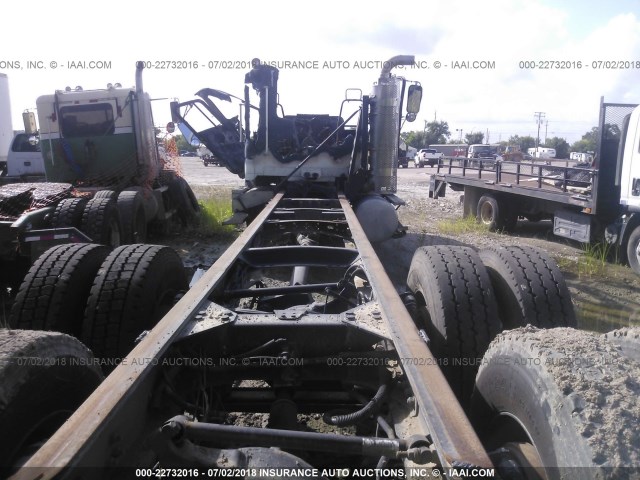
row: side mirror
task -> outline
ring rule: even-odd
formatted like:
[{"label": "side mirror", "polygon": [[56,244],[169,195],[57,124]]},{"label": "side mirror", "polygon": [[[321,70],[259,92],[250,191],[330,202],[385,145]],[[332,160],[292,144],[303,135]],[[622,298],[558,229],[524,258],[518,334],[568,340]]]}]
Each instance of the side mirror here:
[{"label": "side mirror", "polygon": [[411,121],[415,120],[417,113],[419,113],[422,96],[422,85],[413,84],[409,86],[407,98],[407,105],[406,109],[408,114],[406,117],[406,121]]},{"label": "side mirror", "polygon": [[171,115],[172,122],[178,123],[180,122],[179,109],[179,102],[175,101],[171,101],[170,103],[170,107]]}]

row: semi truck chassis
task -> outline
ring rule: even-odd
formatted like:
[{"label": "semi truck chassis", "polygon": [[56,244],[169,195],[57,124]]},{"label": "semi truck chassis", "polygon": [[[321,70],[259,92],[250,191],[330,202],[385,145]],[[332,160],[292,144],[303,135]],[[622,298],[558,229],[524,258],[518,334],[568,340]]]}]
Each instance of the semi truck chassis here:
[{"label": "semi truck chassis", "polygon": [[[131,455],[133,445],[146,445],[162,466],[243,467],[291,465],[292,457],[264,446],[288,448],[311,460],[322,452],[340,463],[367,465],[404,460],[415,465],[460,465],[488,467],[492,464],[428,347],[366,237],[347,199],[341,195],[330,198],[290,198],[279,192],[215,265],[211,266],[151,332],[146,335],[70,419],[29,461],[17,478],[36,477],[40,465],[44,479],[82,467],[139,465],[143,447]],[[269,428],[259,429],[219,421],[230,412],[269,412]],[[298,428],[297,414],[321,414],[337,430],[331,434]],[[360,434],[344,435],[336,431],[370,417],[376,420]],[[259,449],[260,456],[228,448],[233,445],[250,445]],[[194,445],[202,441],[220,444],[223,450]],[[207,405],[196,399],[208,389],[211,396]],[[193,390],[206,377],[206,382]]]}]

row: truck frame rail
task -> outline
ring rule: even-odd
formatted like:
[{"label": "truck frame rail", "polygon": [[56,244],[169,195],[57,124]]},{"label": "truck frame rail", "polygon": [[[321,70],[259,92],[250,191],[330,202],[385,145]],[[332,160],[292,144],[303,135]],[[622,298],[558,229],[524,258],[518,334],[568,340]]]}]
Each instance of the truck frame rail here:
[{"label": "truck frame rail", "polygon": [[[248,444],[256,439],[254,429],[239,426],[224,426],[194,406],[188,395],[182,397],[182,409],[161,407],[176,398],[170,384],[199,376],[220,394],[217,411],[269,412],[278,401],[296,402],[298,411],[310,413],[354,406],[350,392],[353,387],[362,393],[382,382],[390,390],[388,419],[401,438],[293,432],[289,435],[280,424],[268,425],[284,446],[302,442],[306,449],[342,454],[357,451],[363,456],[384,454],[419,465],[434,461],[442,466],[467,465],[490,468],[492,464],[434,358],[368,240],[348,200],[343,195],[327,198],[294,198],[278,193],[223,255],[136,346],[74,414],[25,465],[14,478],[49,478],[72,473],[76,467],[127,467],[138,464],[131,447],[148,444],[162,466],[187,462],[174,441],[177,430],[192,439],[224,438]],[[204,366],[177,367],[176,359],[190,356],[211,360]],[[192,417],[178,417],[186,409]]]}]

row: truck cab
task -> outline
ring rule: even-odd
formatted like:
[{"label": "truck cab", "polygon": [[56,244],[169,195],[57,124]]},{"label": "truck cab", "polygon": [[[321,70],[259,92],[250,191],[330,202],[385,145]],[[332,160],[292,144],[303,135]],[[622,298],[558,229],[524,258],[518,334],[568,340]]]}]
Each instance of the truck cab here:
[{"label": "truck cab", "polygon": [[636,213],[640,213],[640,107],[636,107],[631,114],[624,119],[621,146],[618,155],[618,160],[622,162],[619,166],[620,175],[619,184],[621,187],[620,200],[620,204],[624,206],[631,212]]},{"label": "truck cab", "polygon": [[40,130],[40,142],[48,181],[125,187],[144,177],[154,178],[159,168],[158,157],[149,96],[139,88],[123,88],[118,85],[108,84],[107,89],[83,90],[81,86],[74,89],[57,90],[55,94],[41,96],[36,100]]},{"label": "truck cab", "polygon": [[45,172],[44,164],[37,136],[19,130],[14,136],[9,149],[7,157],[7,174],[9,177],[30,176],[44,176]]}]

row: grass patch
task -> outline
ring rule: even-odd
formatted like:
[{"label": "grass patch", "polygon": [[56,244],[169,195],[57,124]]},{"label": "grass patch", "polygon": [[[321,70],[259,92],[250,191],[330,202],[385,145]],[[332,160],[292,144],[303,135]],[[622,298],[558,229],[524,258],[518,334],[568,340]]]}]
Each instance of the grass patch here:
[{"label": "grass patch", "polygon": [[478,222],[474,216],[468,216],[468,217],[444,220],[437,223],[437,228],[439,233],[447,235],[458,235],[468,233],[486,233],[489,231],[487,226]]},{"label": "grass patch", "polygon": [[577,274],[578,270],[578,261],[562,256],[554,257],[554,258],[560,270],[564,273]]},{"label": "grass patch", "polygon": [[582,248],[583,254],[577,262],[577,273],[580,278],[584,277],[603,276],[607,267],[612,252],[612,248],[610,244],[597,243],[599,244],[584,244]]},{"label": "grass patch", "polygon": [[223,198],[216,196],[210,196],[199,201],[201,210],[199,217],[199,222],[196,228],[196,233],[202,236],[211,237],[235,237],[237,234],[236,228],[232,225],[223,225],[222,222],[232,216],[232,209],[230,196]]}]

